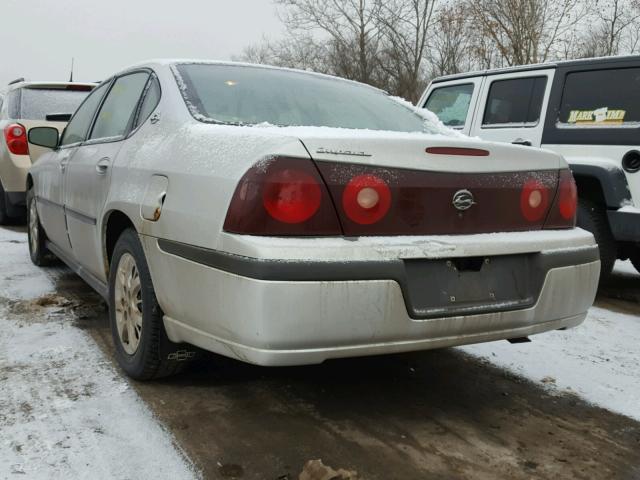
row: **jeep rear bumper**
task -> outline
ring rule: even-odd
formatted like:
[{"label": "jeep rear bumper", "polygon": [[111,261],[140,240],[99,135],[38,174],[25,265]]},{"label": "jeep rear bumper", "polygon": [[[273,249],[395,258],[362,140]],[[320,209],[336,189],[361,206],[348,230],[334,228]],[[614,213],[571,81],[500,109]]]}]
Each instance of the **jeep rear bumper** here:
[{"label": "jeep rear bumper", "polygon": [[617,241],[640,242],[640,211],[636,212],[628,211],[608,211],[608,218],[611,230],[614,237]]}]

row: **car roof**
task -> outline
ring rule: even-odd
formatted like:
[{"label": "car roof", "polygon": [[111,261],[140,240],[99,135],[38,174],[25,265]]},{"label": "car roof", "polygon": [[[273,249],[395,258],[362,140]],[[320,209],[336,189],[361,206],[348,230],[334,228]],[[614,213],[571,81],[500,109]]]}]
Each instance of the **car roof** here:
[{"label": "car roof", "polygon": [[477,77],[480,76],[495,75],[507,73],[533,71],[552,68],[567,67],[571,68],[623,63],[628,62],[638,62],[640,65],[640,55],[633,55],[631,56],[616,56],[569,60],[528,65],[474,71],[438,77],[432,80],[432,83],[436,83],[454,80]]}]

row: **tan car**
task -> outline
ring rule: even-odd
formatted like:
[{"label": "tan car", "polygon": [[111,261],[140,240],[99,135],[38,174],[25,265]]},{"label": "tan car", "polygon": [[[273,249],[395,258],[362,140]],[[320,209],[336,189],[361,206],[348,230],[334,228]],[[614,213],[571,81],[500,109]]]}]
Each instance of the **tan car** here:
[{"label": "tan car", "polygon": [[90,91],[96,86],[92,83],[48,82],[26,82],[21,79],[10,83],[6,91],[0,94],[0,168],[0,225],[23,218],[25,214],[25,193],[27,173],[32,164],[46,149],[27,143],[27,132],[30,128],[38,126],[52,126],[62,132],[72,114]]}]

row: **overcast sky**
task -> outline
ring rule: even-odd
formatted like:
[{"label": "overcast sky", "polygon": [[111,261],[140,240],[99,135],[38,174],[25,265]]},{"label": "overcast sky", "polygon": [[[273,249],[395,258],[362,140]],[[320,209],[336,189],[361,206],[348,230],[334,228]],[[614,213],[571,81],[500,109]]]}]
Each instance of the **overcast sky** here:
[{"label": "overcast sky", "polygon": [[75,79],[85,81],[100,80],[126,66],[146,59],[169,57],[219,59],[228,59],[235,54],[239,54],[246,45],[259,42],[264,34],[274,39],[283,32],[271,0],[41,0],[0,0],[0,91],[11,80],[23,76],[30,80],[68,80],[71,57],[75,57]]}]

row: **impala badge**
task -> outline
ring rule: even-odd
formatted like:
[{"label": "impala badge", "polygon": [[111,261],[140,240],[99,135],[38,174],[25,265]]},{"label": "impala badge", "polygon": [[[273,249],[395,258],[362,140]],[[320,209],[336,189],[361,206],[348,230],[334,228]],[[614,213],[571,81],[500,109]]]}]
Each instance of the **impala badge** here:
[{"label": "impala badge", "polygon": [[460,211],[465,211],[469,209],[476,204],[473,194],[468,190],[464,189],[456,192],[453,197],[452,203],[455,208]]},{"label": "impala badge", "polygon": [[332,149],[328,149],[323,147],[321,147],[315,152],[319,154],[341,155],[348,156],[371,157],[372,155],[363,151],[339,150]]}]

